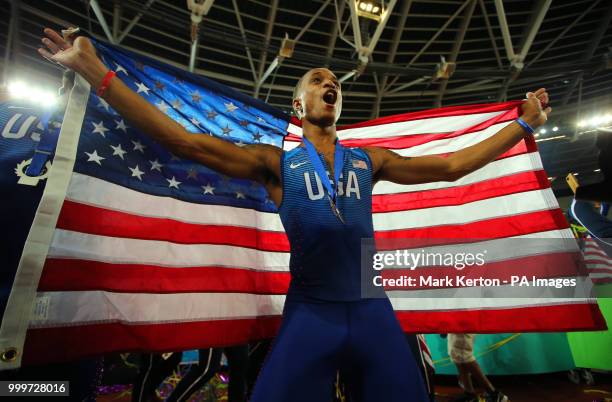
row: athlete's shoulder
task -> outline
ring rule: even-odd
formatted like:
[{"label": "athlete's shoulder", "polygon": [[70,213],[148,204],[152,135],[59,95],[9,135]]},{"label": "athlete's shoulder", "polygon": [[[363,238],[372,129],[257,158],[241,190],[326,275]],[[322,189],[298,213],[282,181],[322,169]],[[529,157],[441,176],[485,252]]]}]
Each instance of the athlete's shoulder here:
[{"label": "athlete's shoulder", "polygon": [[283,151],[284,155],[284,160],[287,161],[291,161],[297,159],[301,159],[305,156],[304,155],[300,146],[296,146],[296,147],[292,149],[287,151]]},{"label": "athlete's shoulder", "polygon": [[368,155],[365,148],[363,147],[352,147],[350,148],[349,148],[351,153],[354,155],[363,157],[367,157]]},{"label": "athlete's shoulder", "polygon": [[372,156],[368,149],[373,147],[355,147],[351,149],[351,154],[354,164],[359,164],[366,163],[371,169],[372,165]]}]

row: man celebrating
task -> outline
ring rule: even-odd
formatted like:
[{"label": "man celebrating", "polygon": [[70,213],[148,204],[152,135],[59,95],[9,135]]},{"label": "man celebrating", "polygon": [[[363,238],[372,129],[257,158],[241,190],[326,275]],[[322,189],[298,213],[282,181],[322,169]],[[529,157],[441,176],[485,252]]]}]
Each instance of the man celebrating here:
[{"label": "man celebrating", "polygon": [[548,96],[544,89],[528,94],[521,117],[490,138],[447,157],[429,156],[407,158],[381,148],[345,148],[337,140],[335,124],[341,114],[342,98],[340,83],[332,72],[324,68],[311,69],[298,81],[293,98],[293,107],[302,124],[304,139],[302,145],[287,152],[270,145],[257,144],[240,147],[215,137],[191,134],[127,87],[99,60],[90,41],[80,36],[72,45],[54,31],[46,28],[43,42],[48,49],[39,49],[41,55],[74,70],[83,76],[113,108],[133,125],[156,140],[177,156],[195,161],[228,176],[258,181],[265,187],[277,207],[291,246],[290,272],[292,277],[284,309],[282,325],[253,392],[252,402],[316,402],[329,400],[331,387],[337,368],[346,373],[351,393],[358,401],[373,402],[426,401],[427,397],[421,378],[389,300],[385,297],[366,299],[361,297],[360,239],[374,237],[371,207],[372,187],[379,179],[408,184],[438,181],[453,181],[489,163],[546,121],[550,108],[542,109],[541,103],[547,104]]}]

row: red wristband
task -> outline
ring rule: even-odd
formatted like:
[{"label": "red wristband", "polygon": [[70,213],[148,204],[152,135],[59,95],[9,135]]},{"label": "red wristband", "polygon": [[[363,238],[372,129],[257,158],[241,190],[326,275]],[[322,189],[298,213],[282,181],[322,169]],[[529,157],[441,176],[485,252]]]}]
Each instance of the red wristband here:
[{"label": "red wristband", "polygon": [[111,80],[116,74],[113,70],[109,70],[105,75],[102,80],[100,86],[98,87],[96,92],[99,97],[102,97],[103,95],[106,91],[109,85]]}]

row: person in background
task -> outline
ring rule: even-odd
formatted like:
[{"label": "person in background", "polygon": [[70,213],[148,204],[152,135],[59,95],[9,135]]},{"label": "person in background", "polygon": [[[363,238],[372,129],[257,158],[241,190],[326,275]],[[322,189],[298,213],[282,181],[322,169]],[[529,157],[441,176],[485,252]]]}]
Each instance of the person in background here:
[{"label": "person in background", "polygon": [[139,367],[139,374],[132,389],[132,394],[131,401],[135,402],[158,401],[156,391],[159,386],[176,368],[181,361],[182,357],[182,352],[176,352],[174,353],[146,353],[141,355],[141,359]]},{"label": "person in background", "polygon": [[460,384],[464,390],[464,394],[455,399],[453,402],[478,402],[479,398],[474,387],[474,382],[485,388],[485,402],[508,402],[508,397],[495,388],[493,385],[482,371],[474,355],[473,347],[476,334],[448,334],[448,353],[452,362],[455,364],[459,373],[459,380]]},{"label": "person in background", "polygon": [[[612,220],[607,217],[609,209],[609,204],[599,201],[594,202],[582,200],[574,198],[568,212],[571,218],[583,225],[599,246],[608,256],[612,256]],[[566,178],[568,185],[576,195],[580,186],[579,182],[574,175],[569,174]]]},{"label": "person in background", "polygon": [[188,401],[192,395],[212,379],[219,370],[221,366],[222,356],[224,352],[228,360],[229,372],[228,397],[228,402],[244,402],[246,397],[247,387],[246,381],[248,361],[248,345],[239,345],[237,346],[222,348],[210,348],[198,350],[199,357],[199,361],[197,365],[192,365],[189,371],[180,381],[172,393],[166,400],[166,402],[177,402]]},{"label": "person in background", "polygon": [[[586,235],[576,236],[584,254],[589,248],[589,253],[597,253],[589,256],[584,255],[586,268],[595,284],[601,283],[605,284],[612,280],[612,274],[607,267],[611,266],[612,258],[612,220],[607,217],[609,210],[609,204],[598,201],[593,202],[574,198],[568,211],[569,218],[586,229]],[[595,381],[590,368],[577,367],[569,371],[568,376],[571,381],[577,384],[583,382],[588,385],[593,385]],[[568,174],[566,180],[573,193],[577,194],[580,185],[577,179],[573,174]],[[602,286],[596,287],[595,294],[601,298],[611,297],[609,287]],[[596,199],[605,195],[592,190],[590,194],[592,198]],[[603,147],[600,156],[600,166],[604,165],[601,156],[604,151]],[[611,160],[607,160],[608,172],[610,172],[609,165]],[[608,154],[610,157],[611,144]]]}]

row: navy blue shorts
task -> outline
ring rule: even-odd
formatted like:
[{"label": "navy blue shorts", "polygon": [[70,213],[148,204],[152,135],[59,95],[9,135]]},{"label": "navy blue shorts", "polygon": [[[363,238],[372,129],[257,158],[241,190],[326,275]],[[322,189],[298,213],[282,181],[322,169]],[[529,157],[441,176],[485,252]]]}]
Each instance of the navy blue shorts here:
[{"label": "navy blue shorts", "polygon": [[312,303],[292,301],[288,298],[284,308],[283,319],[279,333],[265,362],[254,389],[251,402],[326,402],[331,400],[333,383],[339,368],[345,375],[352,400],[359,402],[386,402],[429,401],[422,378],[391,305],[389,299],[367,299],[351,302]]}]

